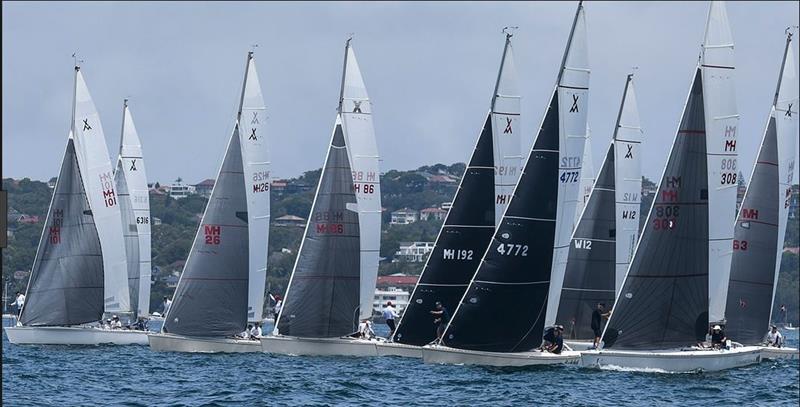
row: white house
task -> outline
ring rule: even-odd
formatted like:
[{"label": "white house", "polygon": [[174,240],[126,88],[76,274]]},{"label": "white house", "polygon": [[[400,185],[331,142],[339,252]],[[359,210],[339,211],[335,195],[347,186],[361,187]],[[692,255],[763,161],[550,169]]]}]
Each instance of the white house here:
[{"label": "white house", "polygon": [[395,254],[395,261],[414,262],[425,262],[428,254],[434,249],[434,242],[401,242],[399,249]]},{"label": "white house", "polygon": [[409,224],[413,223],[417,221],[419,217],[419,212],[413,209],[405,208],[398,210],[391,212],[391,224]]},{"label": "white house", "polygon": [[434,207],[429,208],[425,208],[420,211],[420,220],[428,221],[429,220],[444,220],[446,216],[448,211],[446,210]]},{"label": "white house", "polygon": [[386,302],[392,302],[396,312],[401,315],[408,305],[411,294],[407,291],[394,287],[389,287],[385,289],[379,288],[375,290],[373,305],[373,313],[381,314],[386,307]]}]

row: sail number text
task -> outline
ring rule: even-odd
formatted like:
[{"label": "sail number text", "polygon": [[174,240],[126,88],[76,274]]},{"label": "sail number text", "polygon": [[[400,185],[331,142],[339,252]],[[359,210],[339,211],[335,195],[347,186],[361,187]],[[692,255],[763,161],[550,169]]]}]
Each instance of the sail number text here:
[{"label": "sail number text", "polygon": [[512,244],[506,244],[500,243],[496,249],[501,255],[514,256],[521,256],[526,257],[528,250],[528,245]]},{"label": "sail number text", "polygon": [[474,251],[472,250],[443,249],[443,259],[448,260],[473,260]]},{"label": "sail number text", "polygon": [[221,242],[221,227],[218,225],[204,225],[204,241],[206,245],[219,245]]}]

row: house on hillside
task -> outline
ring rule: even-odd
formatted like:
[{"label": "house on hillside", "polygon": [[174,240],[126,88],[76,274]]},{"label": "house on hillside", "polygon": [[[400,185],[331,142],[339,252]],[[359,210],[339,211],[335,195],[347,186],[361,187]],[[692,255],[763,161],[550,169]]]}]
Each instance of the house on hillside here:
[{"label": "house on hillside", "polygon": [[450,211],[448,210],[452,208],[452,202],[443,202],[440,206],[440,208],[446,211]]},{"label": "house on hillside", "polygon": [[401,242],[399,246],[399,250],[395,252],[395,261],[410,262],[412,263],[417,262],[425,262],[428,254],[434,249],[434,242]]},{"label": "house on hillside", "polygon": [[420,211],[420,220],[428,221],[429,220],[444,220],[448,211],[443,209],[434,207],[426,208]]},{"label": "house on hillside", "polygon": [[304,218],[293,215],[287,215],[289,214],[276,218],[273,224],[278,227],[305,227],[306,223],[306,219]]},{"label": "house on hillside", "polygon": [[206,198],[210,198],[213,188],[215,184],[215,179],[205,179],[199,183],[194,185],[195,193],[202,196]]},{"label": "house on hillside", "polygon": [[39,217],[34,215],[29,215],[23,214],[18,217],[16,221],[17,223],[28,224],[34,224],[39,222]]},{"label": "house on hillside", "polygon": [[176,199],[182,199],[187,197],[195,193],[195,186],[186,184],[179,178],[169,186],[169,194],[171,198]]},{"label": "house on hillside", "polygon": [[419,217],[419,212],[413,209],[408,208],[404,208],[391,212],[391,219],[390,224],[409,224],[413,223],[417,221]]},{"label": "house on hillside", "polygon": [[376,286],[381,289],[387,289],[390,287],[396,287],[411,290],[416,286],[419,276],[417,275],[408,275],[401,273],[396,273],[385,276],[378,276]]},{"label": "house on hillside", "polygon": [[798,214],[798,209],[800,205],[800,185],[796,184],[791,186],[790,196],[783,199],[789,199],[789,215],[788,215],[790,219],[796,219],[800,214]]},{"label": "house on hillside", "polygon": [[285,192],[288,184],[288,181],[284,179],[276,179],[271,182],[271,184],[272,192],[277,193],[281,193]]}]

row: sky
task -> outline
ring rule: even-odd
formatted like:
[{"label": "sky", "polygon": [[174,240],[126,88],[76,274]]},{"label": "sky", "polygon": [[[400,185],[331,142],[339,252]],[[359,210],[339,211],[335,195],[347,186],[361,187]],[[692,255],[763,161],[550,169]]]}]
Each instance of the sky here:
[{"label": "sky", "polygon": [[[523,149],[528,151],[550,98],[577,2],[171,2],[30,2],[2,2],[2,174],[6,177],[46,180],[57,175],[71,120],[74,52],[84,61],[81,68],[101,117],[112,163],[117,158],[123,101],[126,96],[142,142],[149,181],[169,182],[179,177],[192,184],[216,176],[235,117],[247,51],[256,43],[256,63],[267,106],[273,177],[293,177],[323,164],[337,108],[345,39],[354,32],[353,46],[371,99],[382,170],[416,168],[425,164],[467,162],[488,109],[504,43],[503,26],[520,26],[512,40],[522,99]],[[595,171],[609,144],[627,73],[636,67],[635,83],[644,135],[643,174],[656,181],[663,170],[699,54],[708,8],[707,2],[589,2],[585,3],[591,72],[589,112]],[[798,25],[798,2],[730,2],[727,7],[736,46],[736,94],[740,117],[738,146],[740,169],[749,178],[774,93],[788,26]]]}]

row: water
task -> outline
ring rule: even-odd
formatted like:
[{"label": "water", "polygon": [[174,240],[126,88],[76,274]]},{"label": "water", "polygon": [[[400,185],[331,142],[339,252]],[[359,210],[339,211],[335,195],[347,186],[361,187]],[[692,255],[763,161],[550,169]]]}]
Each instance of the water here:
[{"label": "water", "polygon": [[[800,401],[800,374],[797,361],[764,362],[753,366],[714,373],[674,374],[604,371],[568,366],[521,368],[495,368],[422,364],[421,360],[398,358],[295,357],[261,354],[204,355],[151,352],[144,346],[95,346],[83,347],[10,345],[3,334],[3,405],[15,406],[62,405],[157,405],[180,406],[211,405],[338,405],[342,404],[377,405],[507,405],[562,404],[582,406],[609,405],[744,405],[797,406]],[[787,332],[787,343],[797,347],[798,331]]]}]

